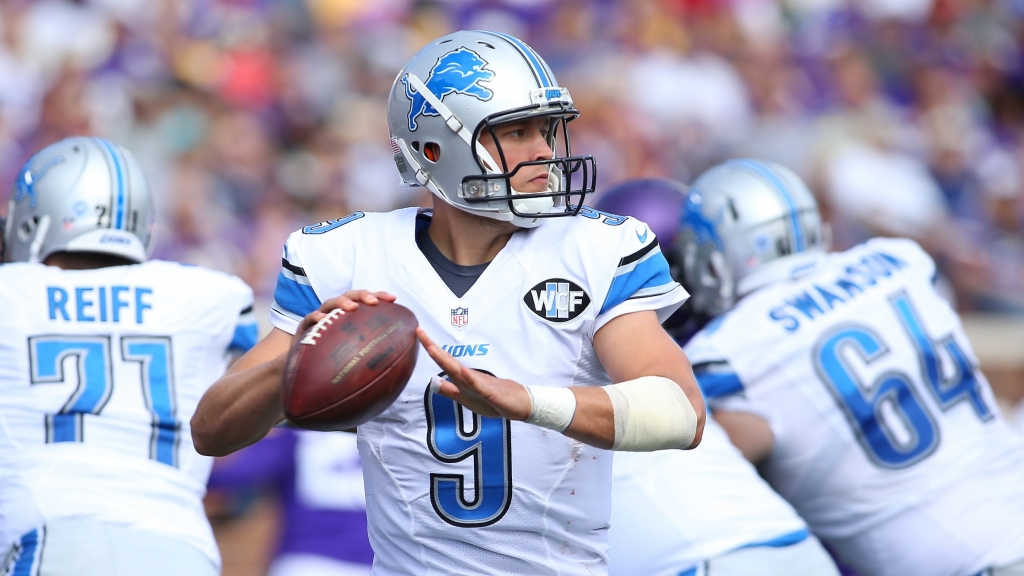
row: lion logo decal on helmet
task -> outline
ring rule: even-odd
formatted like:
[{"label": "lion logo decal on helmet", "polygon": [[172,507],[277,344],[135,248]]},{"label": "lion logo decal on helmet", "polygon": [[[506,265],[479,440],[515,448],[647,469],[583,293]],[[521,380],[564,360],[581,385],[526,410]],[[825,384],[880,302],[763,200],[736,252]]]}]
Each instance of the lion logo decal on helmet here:
[{"label": "lion logo decal on helmet", "polygon": [[[469,95],[486,102],[492,98],[494,92],[478,83],[494,79],[494,72],[485,68],[489,64],[473,50],[461,47],[443,55],[431,70],[424,84],[435,95],[442,100],[448,95],[454,93]],[[416,118],[421,115],[438,116],[438,112],[426,100],[422,95],[414,91],[407,78],[403,76],[402,81],[405,85],[406,94],[412,103],[408,118],[410,131],[416,131],[417,127]]]},{"label": "lion logo decal on helmet", "polygon": [[703,213],[703,200],[700,190],[692,187],[684,202],[681,224],[690,228],[698,243],[713,243],[720,250],[724,250],[724,245],[717,228],[722,223],[724,215],[724,208],[720,208],[717,216],[712,220]]},{"label": "lion logo decal on helmet", "polygon": [[36,182],[44,177],[47,172],[54,166],[64,161],[63,156],[58,156],[51,159],[35,173],[30,168],[31,161],[26,162],[16,180],[16,189],[13,201],[18,203],[26,199],[30,200],[30,207],[34,209],[36,206],[37,197],[35,189]]}]

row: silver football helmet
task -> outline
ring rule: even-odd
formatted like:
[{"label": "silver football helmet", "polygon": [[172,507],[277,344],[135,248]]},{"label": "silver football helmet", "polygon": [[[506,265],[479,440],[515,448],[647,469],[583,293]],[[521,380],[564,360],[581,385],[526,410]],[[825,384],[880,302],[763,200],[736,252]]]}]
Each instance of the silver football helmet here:
[{"label": "silver football helmet", "polygon": [[134,262],[146,261],[153,223],[153,212],[151,195],[139,164],[126,150],[103,139],[86,137],[71,137],[46,147],[28,160],[19,173],[12,189],[5,232],[6,260],[12,262],[41,262],[52,253],[60,251],[96,252],[116,255]]},{"label": "silver football helmet", "polygon": [[692,185],[684,204],[677,245],[683,265],[683,284],[691,294],[693,310],[713,317],[730,309],[738,298],[772,282],[798,276],[812,269],[826,254],[828,242],[815,199],[801,179],[788,169],[773,163],[747,159],[725,161],[703,173]]},{"label": "silver football helmet", "polygon": [[[597,170],[592,156],[571,156],[567,123],[579,116],[567,89],[558,85],[548,65],[524,42],[506,34],[484,31],[460,31],[437,39],[414,55],[397,76],[390,93],[388,111],[389,128],[395,161],[405,185],[425,187],[444,201],[464,211],[526,227],[538,226],[542,218],[577,215],[585,195],[594,191]],[[493,129],[499,124],[538,117],[550,119],[548,140],[555,157],[508,166]],[[510,178],[525,165],[547,165],[549,187],[543,192],[525,194],[512,189]],[[486,129],[498,145],[499,158],[493,158],[478,141]]]}]

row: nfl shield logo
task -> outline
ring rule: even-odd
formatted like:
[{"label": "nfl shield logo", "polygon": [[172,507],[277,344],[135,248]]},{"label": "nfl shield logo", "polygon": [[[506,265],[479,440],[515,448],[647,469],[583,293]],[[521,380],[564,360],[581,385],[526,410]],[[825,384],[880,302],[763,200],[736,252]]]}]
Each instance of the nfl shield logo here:
[{"label": "nfl shield logo", "polygon": [[451,310],[451,324],[456,327],[460,327],[464,326],[468,324],[468,308],[457,308]]}]

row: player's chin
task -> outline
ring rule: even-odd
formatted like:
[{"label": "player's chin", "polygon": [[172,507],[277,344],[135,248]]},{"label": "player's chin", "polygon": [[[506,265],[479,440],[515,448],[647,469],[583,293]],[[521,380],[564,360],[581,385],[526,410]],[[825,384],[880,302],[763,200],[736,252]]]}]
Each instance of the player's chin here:
[{"label": "player's chin", "polygon": [[530,194],[547,192],[548,186],[548,179],[546,175],[539,177],[523,182],[520,186],[513,185],[513,188],[520,194]]}]

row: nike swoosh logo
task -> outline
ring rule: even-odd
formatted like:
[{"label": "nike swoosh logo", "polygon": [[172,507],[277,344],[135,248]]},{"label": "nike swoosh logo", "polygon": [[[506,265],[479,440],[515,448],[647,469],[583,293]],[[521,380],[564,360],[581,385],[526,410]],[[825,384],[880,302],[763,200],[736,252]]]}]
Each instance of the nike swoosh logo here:
[{"label": "nike swoosh logo", "polygon": [[641,243],[645,243],[648,236],[648,229],[645,228],[642,235],[641,235],[639,231],[636,232],[636,236]]}]

